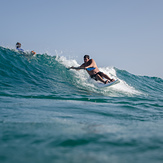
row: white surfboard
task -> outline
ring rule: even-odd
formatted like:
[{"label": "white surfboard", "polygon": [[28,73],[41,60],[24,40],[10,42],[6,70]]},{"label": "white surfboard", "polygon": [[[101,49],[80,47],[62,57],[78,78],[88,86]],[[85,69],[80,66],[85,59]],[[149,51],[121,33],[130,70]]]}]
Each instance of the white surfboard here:
[{"label": "white surfboard", "polygon": [[110,83],[105,84],[100,82],[100,84],[98,81],[97,86],[102,88],[105,87],[113,86],[114,85],[120,83],[120,81],[118,79]]}]

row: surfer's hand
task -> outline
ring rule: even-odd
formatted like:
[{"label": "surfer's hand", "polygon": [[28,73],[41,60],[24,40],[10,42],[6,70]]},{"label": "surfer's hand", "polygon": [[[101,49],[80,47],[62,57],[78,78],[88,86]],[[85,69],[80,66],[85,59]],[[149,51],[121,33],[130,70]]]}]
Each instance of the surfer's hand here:
[{"label": "surfer's hand", "polygon": [[37,52],[31,51],[31,52],[34,56],[36,53]]},{"label": "surfer's hand", "polygon": [[67,68],[69,69],[73,69],[75,67],[73,66],[71,67]]}]

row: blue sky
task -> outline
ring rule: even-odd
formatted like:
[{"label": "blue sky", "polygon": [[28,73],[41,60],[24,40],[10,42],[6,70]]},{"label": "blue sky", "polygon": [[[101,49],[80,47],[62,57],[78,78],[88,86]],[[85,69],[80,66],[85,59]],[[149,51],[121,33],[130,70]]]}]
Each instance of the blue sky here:
[{"label": "blue sky", "polygon": [[127,71],[136,75],[141,75],[154,76],[163,78],[163,8],[163,0],[27,0],[0,0],[0,22],[1,20],[0,30],[1,34],[0,39],[0,45],[7,47],[14,48],[17,41],[21,42],[23,50],[34,50],[39,53],[43,53],[48,52],[54,55],[57,53],[68,58],[73,58],[77,60],[80,65],[83,61],[83,55],[88,54],[96,61],[98,66],[101,67],[113,66]]}]

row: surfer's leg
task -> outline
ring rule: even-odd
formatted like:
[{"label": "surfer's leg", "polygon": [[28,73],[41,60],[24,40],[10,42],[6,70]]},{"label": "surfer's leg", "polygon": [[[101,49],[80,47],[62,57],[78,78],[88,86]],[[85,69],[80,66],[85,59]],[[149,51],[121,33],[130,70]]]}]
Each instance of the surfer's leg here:
[{"label": "surfer's leg", "polygon": [[105,85],[106,83],[103,79],[98,73],[96,76],[96,80],[98,80],[104,83]]},{"label": "surfer's leg", "polygon": [[112,79],[107,75],[103,73],[100,74],[100,75],[105,78],[112,82],[116,80]]}]

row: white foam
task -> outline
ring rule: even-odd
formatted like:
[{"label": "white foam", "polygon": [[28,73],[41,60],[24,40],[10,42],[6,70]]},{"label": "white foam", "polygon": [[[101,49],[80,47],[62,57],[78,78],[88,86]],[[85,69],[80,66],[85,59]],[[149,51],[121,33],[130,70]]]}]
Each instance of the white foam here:
[{"label": "white foam", "polygon": [[64,67],[68,67],[66,68],[73,66],[79,66],[79,65],[76,60],[70,59],[72,60],[67,60],[66,57],[62,56],[58,56],[57,54],[56,59],[57,61],[62,64],[66,66]]},{"label": "white foam", "polygon": [[111,89],[115,91],[121,92],[123,93],[132,95],[133,94],[140,94],[142,93],[138,91],[133,87],[128,85],[125,81],[120,79],[121,78],[118,78],[116,74],[116,70],[112,67],[108,67],[104,68],[99,68],[99,70],[103,72],[109,76],[110,78],[117,79],[121,82],[117,84],[110,87],[104,88],[105,90],[109,90]]}]

